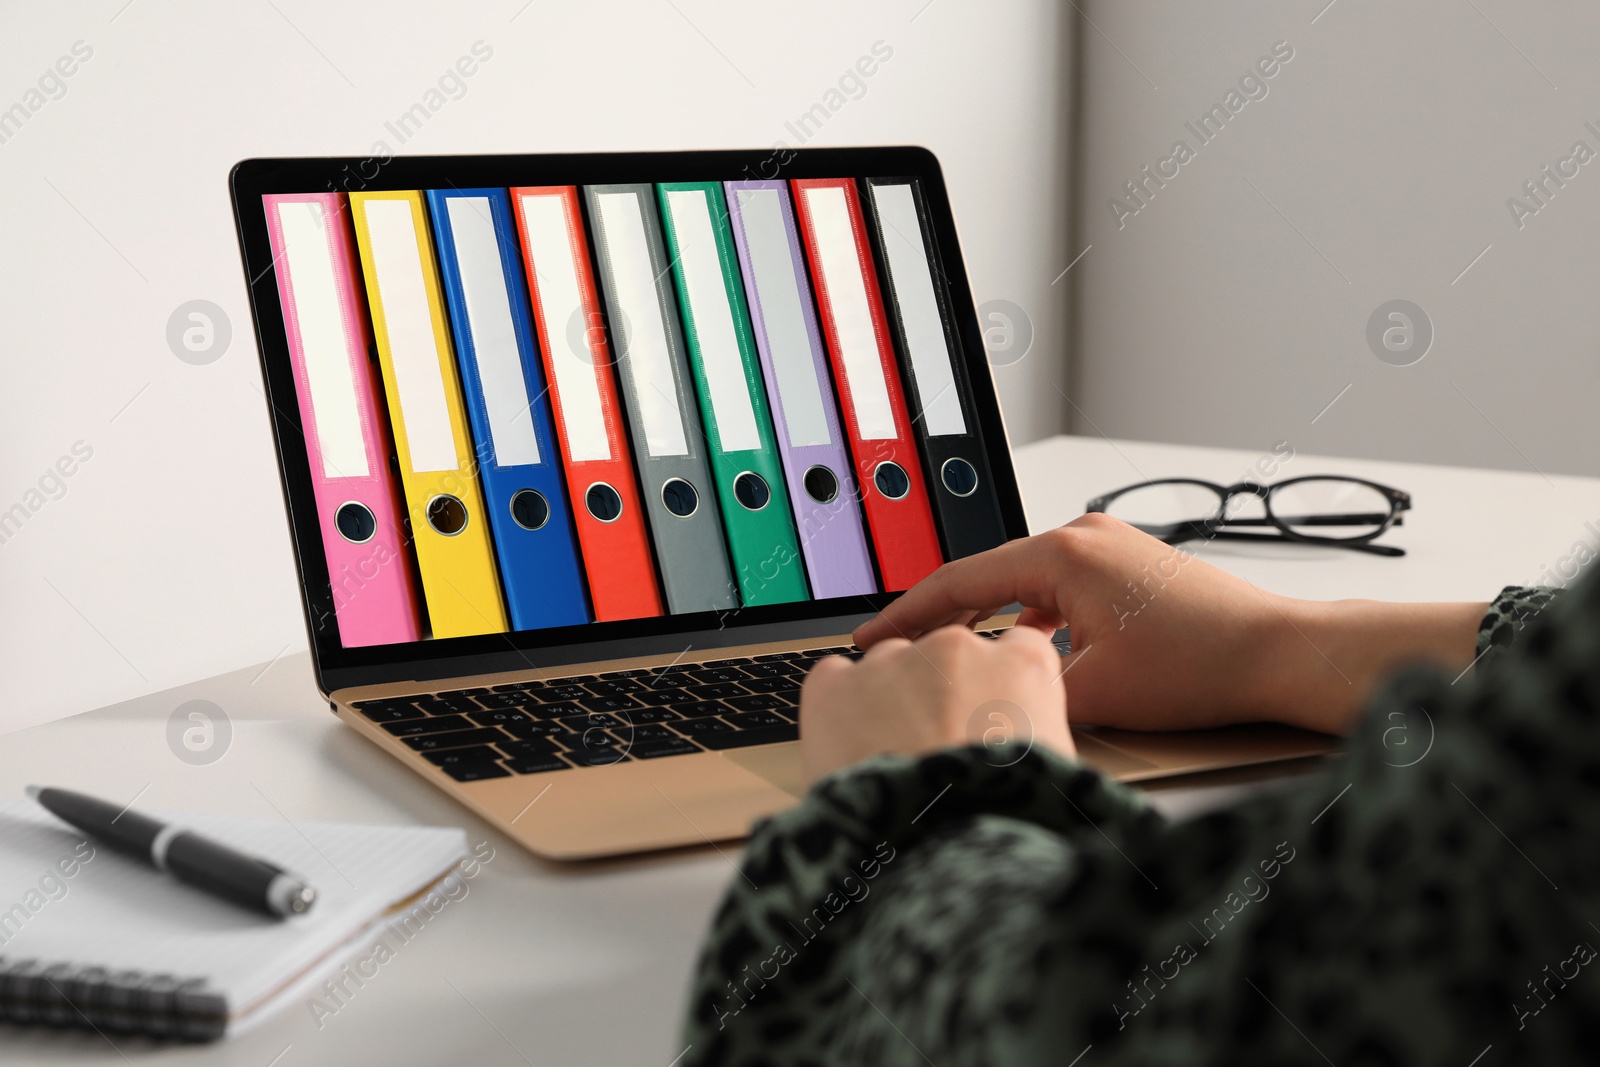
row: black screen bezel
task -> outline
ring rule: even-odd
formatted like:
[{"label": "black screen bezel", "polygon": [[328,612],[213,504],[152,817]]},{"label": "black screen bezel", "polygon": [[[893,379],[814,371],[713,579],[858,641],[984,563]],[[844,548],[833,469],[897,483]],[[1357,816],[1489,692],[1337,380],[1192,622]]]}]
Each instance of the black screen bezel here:
[{"label": "black screen bezel", "polygon": [[352,648],[340,644],[306,448],[298,420],[299,406],[261,196],[274,193],[636,183],[889,176],[920,180],[947,276],[969,384],[1008,538],[1027,536],[1026,520],[941,169],[935,156],[922,147],[890,147],[726,150],[720,151],[401,157],[258,158],[241,161],[230,173],[230,189],[311,648],[318,684],[323,694],[358,685],[460,677],[617,658],[843,633],[897,597],[892,593],[556,628]]}]

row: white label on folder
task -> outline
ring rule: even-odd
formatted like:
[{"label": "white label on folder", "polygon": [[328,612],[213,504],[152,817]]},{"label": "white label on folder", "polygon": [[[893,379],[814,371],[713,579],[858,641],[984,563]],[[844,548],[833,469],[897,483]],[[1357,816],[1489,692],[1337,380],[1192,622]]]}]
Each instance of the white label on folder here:
[{"label": "white label on folder", "polygon": [[627,331],[627,337],[614,337],[620,355],[628,361],[635,389],[648,452],[653,457],[688,455],[688,451],[675,376],[651,262],[639,194],[630,192],[600,194],[597,198],[618,302]]},{"label": "white label on folder", "polygon": [[402,416],[395,425],[398,432],[402,421],[413,472],[455,471],[460,468],[443,376],[442,360],[449,354],[439,352],[424,276],[412,201],[399,199],[373,199],[360,202],[364,210],[381,305],[372,307],[375,314],[381,314],[387,334]]},{"label": "white label on folder", "polygon": [[567,198],[558,194],[525,194],[520,197],[524,227],[524,241],[535,275],[530,279],[538,296],[570,461],[610,460],[612,456],[597,376],[600,371],[587,343],[588,332],[567,329],[567,323],[586,321],[576,257],[583,245],[574,236],[567,210]]},{"label": "white label on folder", "polygon": [[500,467],[541,463],[520,351],[515,333],[507,289],[507,278],[488,197],[455,197],[447,200],[449,220],[471,333],[472,345],[481,384],[495,458]]},{"label": "white label on folder", "polygon": [[748,382],[735,328],[734,314],[725,284],[710,213],[709,197],[704,191],[667,191],[667,195],[692,321],[715,420],[715,430],[723,452],[758,450],[762,446]]},{"label": "white label on folder", "polygon": [[832,444],[828,421],[800,292],[807,280],[797,272],[785,218],[786,206],[775,189],[743,189],[735,190],[768,351],[791,447]]},{"label": "white label on folder", "polygon": [[910,184],[870,185],[883,231],[883,240],[894,294],[899,307],[925,431],[930,436],[963,435],[967,433],[954,376],[953,362],[937,304],[932,271]]},{"label": "white label on folder", "polygon": [[837,187],[814,187],[801,190],[807,201],[827,295],[860,437],[867,440],[896,439],[897,434],[860,261],[844,190]]},{"label": "white label on folder", "polygon": [[277,206],[310,397],[317,444],[326,478],[367,477],[370,471],[351,361],[365,358],[362,339],[349,337],[340,299],[324,205],[313,201],[280,202]]}]

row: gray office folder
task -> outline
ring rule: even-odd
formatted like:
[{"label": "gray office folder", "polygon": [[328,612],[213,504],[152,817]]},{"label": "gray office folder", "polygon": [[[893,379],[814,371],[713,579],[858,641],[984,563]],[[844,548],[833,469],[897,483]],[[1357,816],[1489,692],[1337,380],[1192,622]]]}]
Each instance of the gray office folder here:
[{"label": "gray office folder", "polygon": [[583,191],[592,229],[600,283],[606,305],[645,504],[669,613],[724,610],[739,606],[695,394],[653,187],[646,184],[584,186]]}]

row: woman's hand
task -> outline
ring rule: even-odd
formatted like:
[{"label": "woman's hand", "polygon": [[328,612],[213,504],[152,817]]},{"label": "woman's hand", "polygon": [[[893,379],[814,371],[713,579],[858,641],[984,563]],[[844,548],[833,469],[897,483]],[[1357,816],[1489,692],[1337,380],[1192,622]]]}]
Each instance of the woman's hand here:
[{"label": "woman's hand", "polygon": [[1074,652],[1061,660],[1074,723],[1152,730],[1202,728],[1237,722],[1275,720],[1329,732],[1346,732],[1381,677],[1408,661],[1430,661],[1461,669],[1469,664],[1484,604],[1390,604],[1371,601],[1310,602],[1276,596],[1103,514],[1088,514],[1063,527],[945,565],[855,631],[860,648],[918,636],[946,625],[974,626],[1014,601],[1025,606],[1017,625],[1049,632],[1068,625]]},{"label": "woman's hand", "polygon": [[919,636],[915,642],[894,638],[879,641],[859,662],[832,656],[817,662],[804,683],[800,707],[802,752],[809,782],[834,770],[882,753],[917,755],[953,746],[979,743],[1015,745],[1000,757],[1009,761],[1036,743],[1070,756],[1075,753],[1067,725],[1066,698],[1061,679],[1062,665],[1047,632],[1027,627],[1014,629],[995,640],[982,638],[963,627],[945,627]]}]

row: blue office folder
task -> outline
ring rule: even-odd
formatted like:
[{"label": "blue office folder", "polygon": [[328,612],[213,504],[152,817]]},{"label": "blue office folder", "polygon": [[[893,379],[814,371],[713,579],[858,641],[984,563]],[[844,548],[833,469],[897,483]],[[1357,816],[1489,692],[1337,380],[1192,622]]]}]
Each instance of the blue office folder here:
[{"label": "blue office folder", "polygon": [[580,558],[565,490],[538,351],[536,345],[510,201],[505,189],[429,190],[427,197],[490,527],[514,630],[581,624],[591,621]]}]

